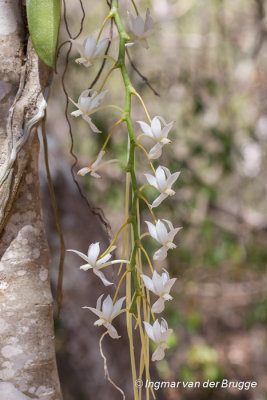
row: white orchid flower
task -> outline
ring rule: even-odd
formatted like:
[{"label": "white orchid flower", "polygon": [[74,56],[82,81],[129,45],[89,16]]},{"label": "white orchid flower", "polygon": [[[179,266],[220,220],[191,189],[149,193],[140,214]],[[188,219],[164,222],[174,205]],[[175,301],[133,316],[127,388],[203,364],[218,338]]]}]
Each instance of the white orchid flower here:
[{"label": "white orchid flower", "polygon": [[84,39],[83,43],[81,44],[74,41],[74,44],[79,52],[81,57],[76,59],[75,62],[79,64],[83,64],[86,67],[90,67],[95,59],[102,53],[106,46],[108,42],[108,39],[104,39],[97,43],[96,42],[95,37],[91,36],[89,37]]},{"label": "white orchid flower", "polygon": [[159,166],[156,170],[155,175],[156,176],[154,176],[150,174],[145,174],[146,177],[149,184],[157,189],[161,194],[154,201],[151,206],[151,208],[158,207],[162,202],[165,199],[169,196],[175,195],[175,191],[171,189],[171,188],[173,184],[178,178],[180,174],[180,172],[176,172],[172,174],[170,172],[168,168],[163,166]]},{"label": "white orchid flower", "polygon": [[101,178],[101,176],[95,172],[101,167],[101,161],[105,153],[105,151],[101,150],[96,159],[87,167],[85,167],[81,169],[77,172],[77,174],[83,176],[88,173],[92,174],[90,175],[96,178]]},{"label": "white orchid flower", "polygon": [[141,276],[146,287],[155,294],[160,297],[153,305],[151,309],[152,313],[161,313],[164,309],[164,305],[165,301],[168,301],[173,299],[169,293],[171,288],[175,282],[177,278],[170,279],[169,274],[164,268],[161,276],[155,270],[153,274],[152,279],[147,276],[143,274]]},{"label": "white orchid flower", "polygon": [[102,91],[98,94],[97,92],[93,92],[91,96],[88,96],[92,89],[87,89],[82,92],[78,99],[78,103],[76,103],[70,98],[71,102],[79,109],[77,110],[72,112],[71,115],[75,117],[82,116],[82,117],[89,125],[93,132],[100,133],[102,133],[101,132],[93,123],[89,115],[95,112],[95,110],[99,105],[102,99],[103,99],[107,92],[107,90]]},{"label": "white orchid flower", "polygon": [[152,361],[156,361],[161,360],[163,359],[165,355],[165,350],[169,348],[168,347],[167,343],[169,339],[169,338],[173,331],[172,329],[168,329],[168,325],[165,319],[162,318],[162,322],[160,324],[157,318],[152,327],[148,322],[144,322],[145,327],[147,334],[154,342],[158,344],[158,346],[155,351],[152,355]]},{"label": "white orchid flower", "polygon": [[99,277],[102,281],[105,286],[112,285],[113,283],[107,280],[104,275],[99,269],[105,267],[109,265],[123,262],[124,263],[130,263],[126,260],[117,260],[109,261],[112,256],[111,253],[117,246],[112,246],[107,254],[100,258],[99,259],[100,247],[99,242],[90,244],[88,251],[88,255],[84,254],[79,251],[71,249],[67,250],[75,253],[79,256],[87,263],[79,267],[81,270],[86,271],[93,268],[93,273]]},{"label": "white orchid flower", "polygon": [[117,332],[115,328],[111,323],[114,318],[118,315],[121,310],[123,301],[126,299],[123,297],[118,300],[113,304],[113,302],[109,294],[102,303],[102,312],[101,309],[101,300],[104,295],[102,294],[97,301],[96,308],[89,307],[85,306],[81,308],[87,308],[100,318],[96,321],[95,321],[94,325],[99,326],[103,325],[107,330],[108,334],[114,339],[119,339],[120,337]]},{"label": "white orchid flower", "polygon": [[[177,247],[176,246],[173,242],[173,240],[175,236],[182,228],[183,227],[174,228],[173,224],[168,220],[164,219],[163,220],[165,224],[159,219],[156,224],[157,225],[152,224],[151,222],[145,221],[148,227],[150,235],[161,244],[162,244],[162,247],[154,253],[153,258],[155,260],[163,260],[167,257],[167,253],[168,249],[172,249]],[[169,229],[169,233],[166,227],[166,223],[167,224]]]},{"label": "white orchid flower", "polygon": [[[162,153],[162,149],[163,145],[171,143],[171,141],[167,138],[168,134],[174,124],[174,120],[167,124],[163,118],[159,116],[155,116],[152,120],[150,126],[146,123],[142,121],[136,121],[139,123],[144,135],[152,139],[156,143],[151,149],[148,156],[152,159],[156,159],[160,157]],[[162,127],[163,124],[163,129]]]},{"label": "white orchid flower", "polygon": [[77,172],[77,174],[83,176],[89,173],[94,177],[97,178],[101,178],[101,177],[96,171],[106,165],[117,162],[119,162],[122,160],[116,159],[109,160],[105,162],[100,163],[105,154],[105,150],[101,150],[98,155],[96,159],[89,165],[88,166],[81,169]]},{"label": "white orchid flower", "polygon": [[145,22],[140,15],[133,17],[128,11],[128,22],[129,28],[132,34],[132,36],[133,42],[130,42],[126,44],[127,46],[131,45],[135,43],[138,43],[143,47],[147,49],[149,48],[149,46],[146,39],[149,36],[154,32],[154,29],[152,28],[153,24],[153,19],[151,18],[149,8],[148,10],[147,8]]}]

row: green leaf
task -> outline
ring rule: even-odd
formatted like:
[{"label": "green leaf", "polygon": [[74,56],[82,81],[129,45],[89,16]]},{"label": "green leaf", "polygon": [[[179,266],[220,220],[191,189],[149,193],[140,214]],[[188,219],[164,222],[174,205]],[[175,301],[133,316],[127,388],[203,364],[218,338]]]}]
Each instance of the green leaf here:
[{"label": "green leaf", "polygon": [[30,34],[34,48],[40,59],[46,64],[51,67],[55,67],[57,45],[61,11],[61,0],[27,0],[26,4],[28,25]]}]

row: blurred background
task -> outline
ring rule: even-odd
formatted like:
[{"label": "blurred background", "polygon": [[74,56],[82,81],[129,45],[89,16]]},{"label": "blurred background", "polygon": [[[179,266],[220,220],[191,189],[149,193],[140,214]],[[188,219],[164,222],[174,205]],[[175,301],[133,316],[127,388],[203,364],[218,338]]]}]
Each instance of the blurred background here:
[{"label": "blurred background", "polygon": [[[167,121],[176,120],[170,135],[173,144],[165,147],[159,164],[168,166],[172,172],[181,170],[181,175],[175,185],[176,195],[163,203],[156,211],[156,217],[170,219],[175,226],[184,226],[176,240],[177,248],[169,252],[164,266],[178,279],[172,291],[174,300],[167,304],[165,317],[175,332],[165,359],[152,367],[152,380],[195,381],[227,379],[258,382],[257,388],[249,391],[209,389],[158,390],[157,399],[267,400],[267,294],[266,290],[267,240],[267,72],[267,6],[265,0],[155,0],[136,2],[143,17],[149,6],[157,30],[149,39],[149,50],[136,46],[129,48],[130,56],[136,66],[160,95],[156,97],[128,62],[131,79],[144,100],[152,117],[159,114]],[[85,252],[90,243],[100,241],[103,250],[123,223],[124,189],[125,174],[117,164],[102,169],[102,179],[97,180],[87,176],[77,178],[91,205],[91,210],[79,193],[71,176],[70,167],[74,160],[70,153],[71,142],[64,112],[66,102],[61,80],[65,66],[67,45],[59,52],[58,73],[54,75],[49,101],[47,129],[50,165],[67,246]],[[92,274],[79,271],[80,259],[67,252],[65,265],[62,319],[55,321],[59,370],[65,400],[86,400],[96,398],[118,399],[120,395],[104,380],[103,363],[99,353],[98,342],[102,329],[93,326],[94,315],[80,308],[85,305],[95,307],[96,300],[103,290],[101,281]],[[74,172],[87,165],[96,156],[110,128],[120,115],[110,110],[95,114],[93,121],[104,133],[93,134],[84,120],[70,117],[74,108],[70,105],[68,112],[73,132],[74,150],[79,160]],[[132,385],[124,318],[117,320],[118,331],[124,337],[116,342],[106,337],[104,345],[111,377],[125,390],[128,399],[132,399]],[[75,102],[82,91],[90,86],[101,65],[99,60],[90,70],[73,63],[78,54],[73,46],[65,79],[67,93]],[[42,192],[47,233],[52,255],[52,283],[56,285],[59,254],[59,242],[52,212],[42,156],[40,160]],[[84,1],[86,15],[80,41],[91,34],[95,36],[108,11],[107,1]],[[107,157],[126,159],[127,131],[121,125],[114,133],[109,145]],[[105,102],[123,106],[124,92],[119,71],[114,71],[106,86],[109,91]],[[78,1],[67,0],[67,18],[72,37],[78,33],[82,15]],[[138,180],[145,183],[143,173],[150,169],[142,153],[137,152]],[[139,102],[133,99],[133,120],[147,120]],[[122,16],[126,24],[128,10],[135,14],[130,1],[120,1]],[[100,207],[111,227],[109,234],[93,207]],[[118,40],[115,28],[109,55],[117,56]],[[150,255],[159,247],[152,239],[145,242]],[[151,219],[142,203],[142,221]],[[60,43],[68,38],[63,22]],[[102,80],[112,65],[108,60],[102,74]],[[102,38],[109,37],[111,27],[108,23]],[[118,282],[116,266],[109,274]],[[147,190],[146,196],[152,201],[156,193]],[[121,236],[116,254],[120,256]],[[94,87],[99,89],[101,78]],[[142,141],[145,147],[151,142]]]}]

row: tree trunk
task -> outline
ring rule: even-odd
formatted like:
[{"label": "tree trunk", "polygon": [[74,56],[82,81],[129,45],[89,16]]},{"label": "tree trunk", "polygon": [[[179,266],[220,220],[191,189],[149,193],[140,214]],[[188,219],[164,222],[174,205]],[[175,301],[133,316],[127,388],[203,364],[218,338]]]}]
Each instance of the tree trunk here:
[{"label": "tree trunk", "polygon": [[[55,358],[53,324],[53,303],[50,289],[49,274],[49,253],[45,234],[40,200],[38,170],[38,161],[39,147],[36,124],[30,129],[29,121],[33,121],[35,116],[40,115],[45,103],[42,93],[47,86],[50,73],[49,68],[39,61],[30,41],[26,37],[27,33],[23,25],[22,11],[17,0],[0,0],[0,155],[0,233],[1,237],[0,252],[0,400],[26,400],[33,399],[60,400],[61,396]],[[27,43],[27,54],[24,48]]]}]

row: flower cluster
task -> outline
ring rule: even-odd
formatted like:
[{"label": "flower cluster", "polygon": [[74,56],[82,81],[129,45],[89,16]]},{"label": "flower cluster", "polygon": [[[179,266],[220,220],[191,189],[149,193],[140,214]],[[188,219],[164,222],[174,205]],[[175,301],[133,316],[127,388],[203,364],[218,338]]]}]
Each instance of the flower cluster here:
[{"label": "flower cluster", "polygon": [[[148,235],[159,243],[160,247],[153,255],[153,260],[162,261],[166,259],[168,250],[175,248],[174,240],[181,227],[174,227],[171,221],[164,219],[156,219],[153,209],[157,207],[169,196],[173,196],[176,192],[172,188],[179,176],[180,172],[172,172],[166,167],[160,164],[155,170],[152,162],[160,158],[162,154],[164,145],[172,143],[168,136],[174,125],[174,121],[166,122],[162,116],[156,116],[151,119],[142,98],[133,88],[123,59],[121,55],[126,46],[135,43],[148,48],[147,38],[154,32],[152,19],[147,9],[145,21],[139,14],[135,17],[128,13],[129,34],[124,30],[118,8],[118,0],[112,0],[111,10],[104,22],[113,17],[117,27],[120,40],[119,58],[112,66],[98,91],[84,90],[80,95],[77,103],[71,100],[78,109],[70,113],[75,117],[81,116],[89,125],[92,131],[100,133],[99,129],[94,125],[90,116],[95,112],[106,107],[99,105],[107,93],[103,88],[112,71],[116,68],[120,69],[125,86],[126,97],[125,104],[120,120],[114,124],[108,134],[104,144],[92,162],[87,166],[80,169],[77,173],[82,176],[89,174],[93,177],[100,178],[99,170],[108,164],[122,161],[117,159],[103,161],[106,151],[106,146],[115,128],[122,123],[126,123],[128,130],[129,145],[127,151],[127,164],[125,170],[128,177],[126,181],[125,222],[114,237],[109,247],[101,255],[99,242],[90,244],[86,255],[76,250],[70,250],[87,262],[79,268],[84,271],[92,270],[105,286],[113,285],[101,270],[113,264],[120,264],[119,275],[121,270],[125,268],[124,272],[121,276],[113,299],[108,295],[102,303],[103,294],[97,299],[96,308],[84,306],[99,317],[95,324],[99,326],[103,325],[111,338],[117,339],[121,338],[113,324],[114,318],[124,312],[136,318],[136,322],[139,326],[141,342],[144,334],[156,343],[157,347],[152,356],[153,361],[160,360],[164,357],[169,338],[173,331],[169,329],[165,319],[157,320],[153,314],[161,314],[164,310],[166,301],[173,300],[170,291],[177,278],[170,278],[169,274],[163,266],[160,274],[155,270],[142,242],[142,238]],[[107,43],[106,39],[99,41],[102,29],[96,40],[91,36],[76,46],[81,56],[75,62],[88,68],[97,60],[102,57],[109,58],[103,53]],[[135,153],[137,149],[141,149],[146,156],[153,173],[143,174],[149,184],[139,183],[136,176]],[[148,122],[138,120],[138,137],[134,131],[134,125],[131,119],[131,103],[130,99],[132,95],[137,96],[143,105]],[[145,221],[149,232],[141,234],[139,208],[137,203],[141,200],[145,200],[154,222]],[[115,248],[114,244],[121,232],[124,232],[124,244],[121,259],[112,260],[112,252]],[[147,186],[151,186],[160,193],[150,204],[143,194],[143,190]],[[141,251],[145,254],[152,272],[152,276],[143,273]],[[130,345],[133,350],[133,336],[131,321],[128,315],[127,320],[127,329]],[[139,141],[145,136],[154,143],[148,151]],[[126,296],[116,299],[122,283],[126,277]],[[156,295],[156,300],[151,306],[148,291]],[[143,349],[141,354],[145,366],[147,352]],[[135,363],[133,351],[131,351],[132,365]],[[122,311],[122,304],[126,300],[126,308]],[[152,316],[154,323],[149,323]],[[140,302],[143,297],[146,301]],[[140,311],[141,304],[144,309]]]}]

